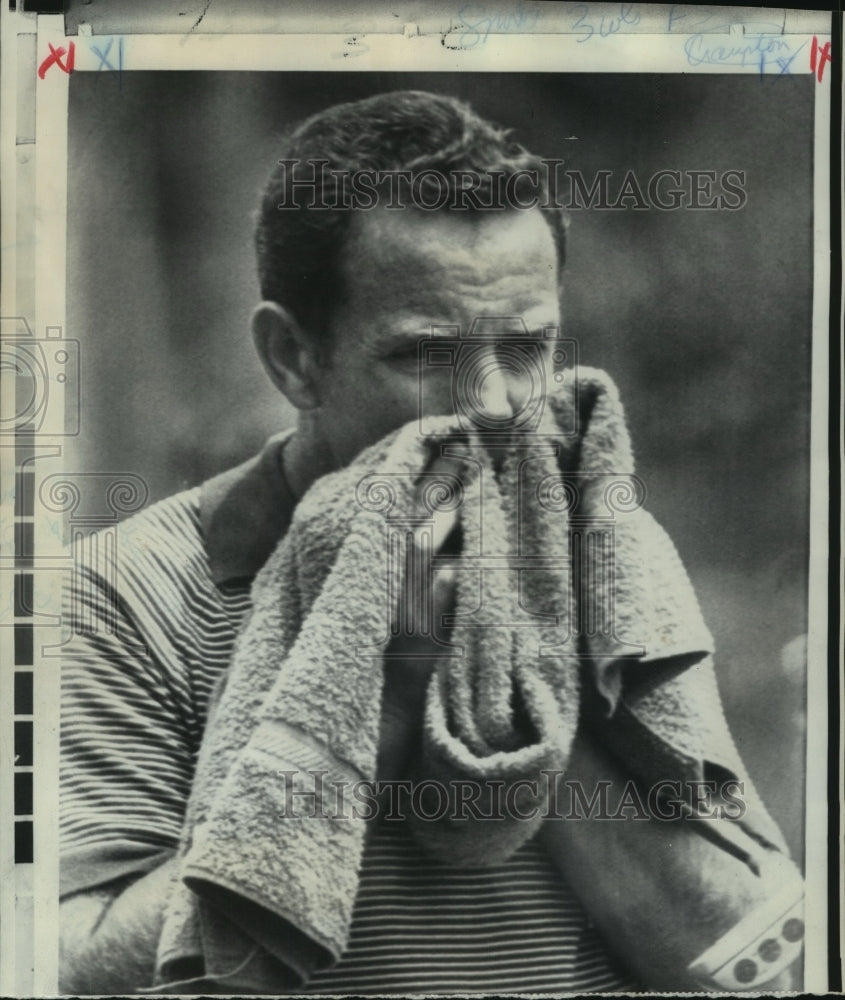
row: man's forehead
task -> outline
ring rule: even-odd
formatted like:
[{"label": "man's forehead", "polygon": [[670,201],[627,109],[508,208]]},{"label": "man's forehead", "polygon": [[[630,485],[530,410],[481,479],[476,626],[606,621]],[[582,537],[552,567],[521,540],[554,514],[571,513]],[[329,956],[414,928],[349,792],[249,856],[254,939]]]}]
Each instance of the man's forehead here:
[{"label": "man's forehead", "polygon": [[366,248],[370,255],[389,263],[396,251],[423,259],[436,258],[446,247],[457,257],[466,256],[468,263],[477,263],[482,266],[501,248],[503,241],[533,256],[554,253],[554,241],[550,230],[539,210],[470,211],[446,210],[429,212],[417,209],[390,210],[382,205],[370,211],[355,213],[351,221],[348,246]]},{"label": "man's forehead", "polygon": [[[422,311],[422,318],[438,319],[427,311],[449,306],[451,300],[479,298],[480,313],[490,314],[502,305],[510,313],[533,307],[539,298],[557,295],[557,255],[551,231],[538,211],[518,211],[469,215],[455,212],[392,211],[382,208],[355,218],[344,258],[347,297],[351,294],[386,306],[391,299],[406,312]],[[482,307],[487,299],[491,308]]]}]

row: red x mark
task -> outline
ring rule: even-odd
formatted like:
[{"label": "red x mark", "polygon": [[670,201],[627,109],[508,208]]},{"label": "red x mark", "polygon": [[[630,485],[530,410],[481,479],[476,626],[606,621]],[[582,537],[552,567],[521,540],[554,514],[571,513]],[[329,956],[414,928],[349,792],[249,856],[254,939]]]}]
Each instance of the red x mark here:
[{"label": "red x mark", "polygon": [[51,54],[45,58],[38,68],[38,77],[43,80],[48,69],[54,64],[58,65],[65,73],[70,73],[74,70],[75,50],[74,41],[70,41],[67,53],[67,58],[66,62],[62,62],[62,58],[66,53],[65,47],[61,46],[57,49],[49,42],[48,46]]},{"label": "red x mark", "polygon": [[832,61],[831,52],[831,41],[826,42],[824,46],[820,48],[816,35],[812,40],[810,59],[810,67],[812,72],[817,73],[817,80],[821,84],[825,65]]}]

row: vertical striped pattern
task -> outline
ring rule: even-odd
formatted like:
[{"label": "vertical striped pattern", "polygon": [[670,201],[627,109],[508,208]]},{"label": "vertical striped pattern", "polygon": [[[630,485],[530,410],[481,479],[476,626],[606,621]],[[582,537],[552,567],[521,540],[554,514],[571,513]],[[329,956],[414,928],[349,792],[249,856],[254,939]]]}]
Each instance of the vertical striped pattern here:
[{"label": "vertical striped pattern", "polygon": [[[76,892],[96,883],[96,855],[112,859],[123,850],[130,857],[176,847],[203,730],[211,687],[228,663],[237,632],[250,607],[248,579],[218,588],[211,579],[199,523],[198,490],[192,490],[153,506],[123,524],[118,533],[116,572],[111,552],[96,544],[78,548],[66,606],[73,632],[64,648],[61,821],[64,881]],[[483,870],[455,870],[424,856],[400,824],[385,822],[376,829],[365,851],[348,952],[337,966],[314,977],[308,992],[607,991],[625,988],[583,912],[536,842],[525,845],[504,866]]]}]

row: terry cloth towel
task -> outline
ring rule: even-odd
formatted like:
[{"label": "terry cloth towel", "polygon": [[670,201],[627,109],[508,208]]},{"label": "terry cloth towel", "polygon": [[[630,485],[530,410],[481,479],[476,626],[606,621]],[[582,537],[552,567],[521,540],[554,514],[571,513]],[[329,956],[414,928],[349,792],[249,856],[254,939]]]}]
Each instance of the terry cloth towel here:
[{"label": "terry cloth towel", "polygon": [[[338,787],[375,778],[381,704],[382,664],[404,578],[406,533],[436,507],[459,507],[463,546],[457,577],[455,619],[450,653],[441,660],[429,686],[417,780],[470,778],[489,787],[537,777],[543,769],[564,770],[576,730],[582,682],[601,695],[609,716],[622,711],[643,752],[643,772],[677,760],[700,772],[705,758],[743,773],[720,711],[709,701],[698,704],[702,676],[688,667],[707,662],[712,644],[687,577],[671,542],[641,506],[642,486],[634,477],[630,445],[616,388],[602,372],[581,368],[577,381],[566,379],[550,398],[540,424],[495,467],[480,437],[468,434],[454,417],[438,419],[422,436],[418,424],[408,425],[362,453],[351,465],[316,482],[298,504],[290,528],[254,581],[252,611],[212,705],[198,763],[158,951],[158,990],[200,980],[258,994],[299,986],[315,971],[337,962],[346,948],[366,825],[342,800]],[[535,821],[455,822],[413,825],[426,847],[461,864],[497,864],[537,831]],[[421,484],[438,449],[459,457],[466,475]],[[627,671],[639,671],[634,696],[624,699]]]}]

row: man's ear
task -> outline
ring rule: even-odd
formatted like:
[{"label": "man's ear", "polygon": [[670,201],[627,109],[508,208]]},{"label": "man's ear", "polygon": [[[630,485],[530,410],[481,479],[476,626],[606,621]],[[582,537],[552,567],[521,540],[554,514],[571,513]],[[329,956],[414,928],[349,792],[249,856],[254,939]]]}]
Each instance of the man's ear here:
[{"label": "man's ear", "polygon": [[270,301],[263,301],[254,310],[251,321],[254,343],[265,369],[273,382],[297,410],[309,410],[319,405],[317,386],[318,367],[314,349],[307,336],[291,313],[283,305]]}]

